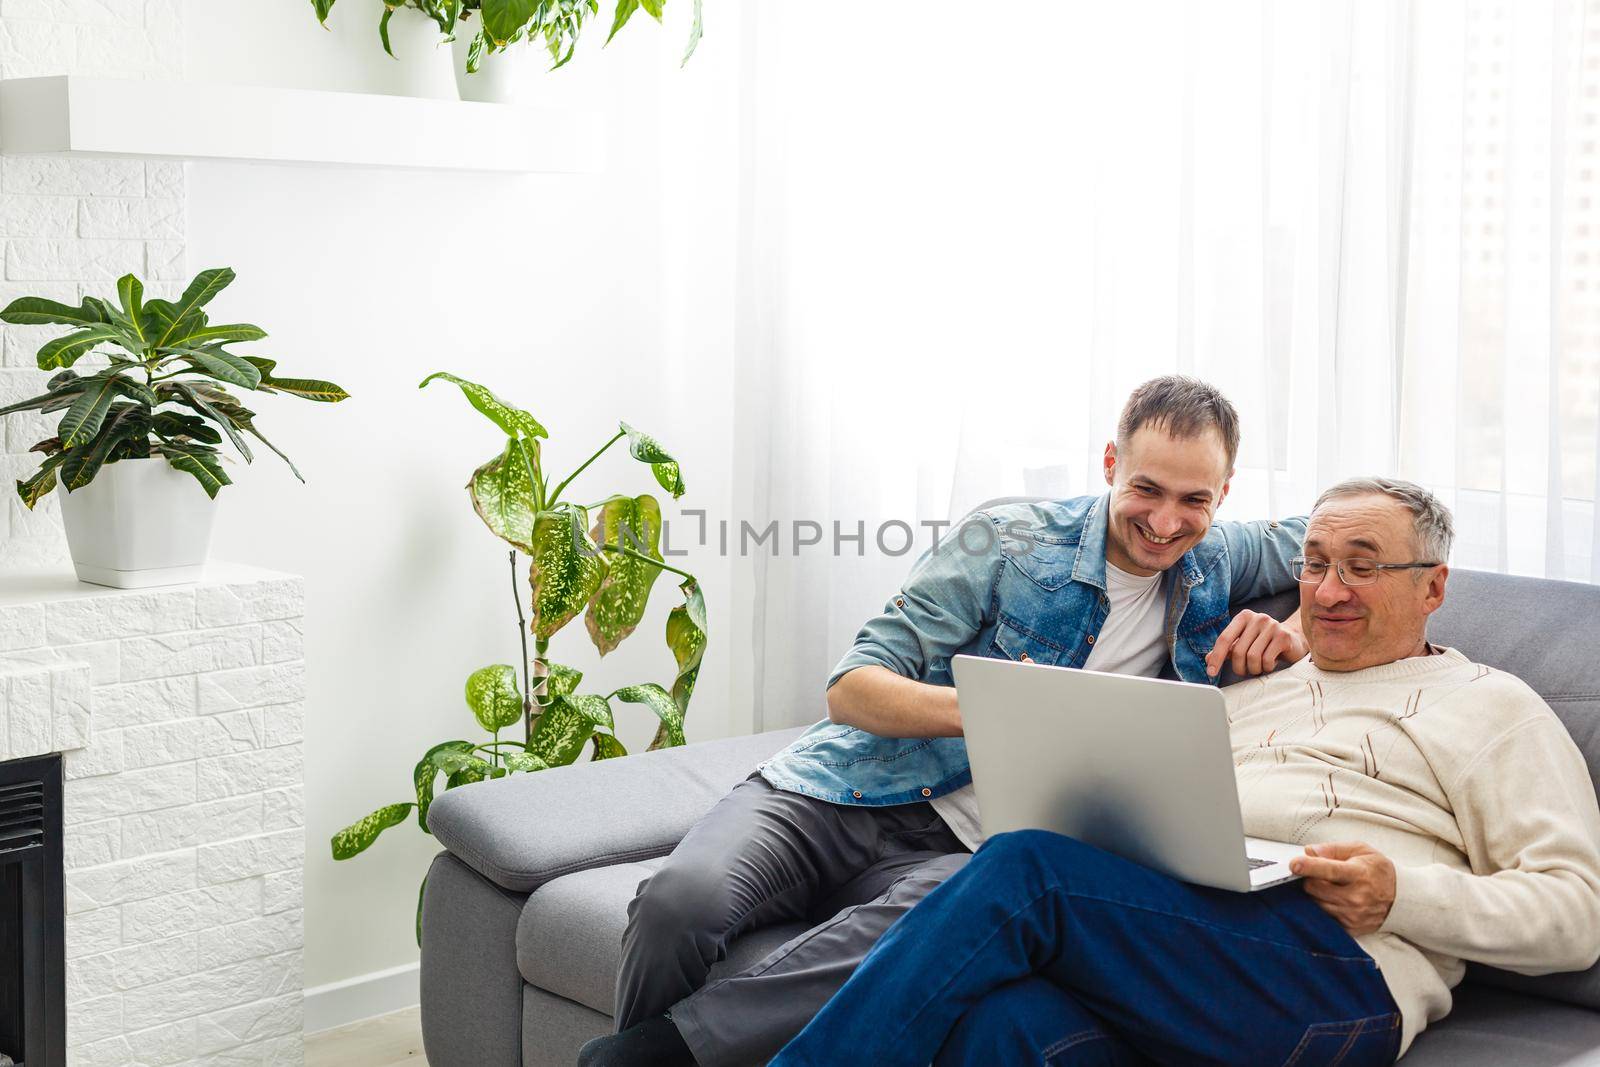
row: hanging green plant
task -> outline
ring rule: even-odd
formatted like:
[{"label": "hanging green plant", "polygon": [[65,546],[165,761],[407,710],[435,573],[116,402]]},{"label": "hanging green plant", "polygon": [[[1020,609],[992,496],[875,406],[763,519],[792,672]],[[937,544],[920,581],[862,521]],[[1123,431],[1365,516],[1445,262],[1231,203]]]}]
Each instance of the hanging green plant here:
[{"label": "hanging green plant", "polygon": [[[410,7],[433,19],[448,40],[460,32],[474,32],[466,63],[468,72],[476,72],[484,56],[501,51],[522,40],[541,42],[552,58],[554,70],[571,61],[586,19],[599,14],[599,0],[380,0],[382,8],[378,26],[380,39],[386,52],[393,58],[388,25],[397,10]],[[659,23],[667,0],[617,0],[607,43],[626,25],[636,11],[642,9]],[[703,35],[702,0],[694,0],[690,35],[681,63],[687,64]],[[310,0],[320,24],[324,25],[337,0]]]}]

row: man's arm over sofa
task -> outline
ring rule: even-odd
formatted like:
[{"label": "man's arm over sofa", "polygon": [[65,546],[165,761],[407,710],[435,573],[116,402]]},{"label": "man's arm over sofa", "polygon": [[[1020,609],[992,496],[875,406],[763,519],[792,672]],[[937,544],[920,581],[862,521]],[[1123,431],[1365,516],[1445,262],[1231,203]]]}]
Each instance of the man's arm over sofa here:
[{"label": "man's arm over sofa", "polygon": [[1280,520],[1229,521],[1216,523],[1226,545],[1230,569],[1230,604],[1235,607],[1245,602],[1286,592],[1298,587],[1289,561],[1300,553],[1308,520],[1304,515]]}]

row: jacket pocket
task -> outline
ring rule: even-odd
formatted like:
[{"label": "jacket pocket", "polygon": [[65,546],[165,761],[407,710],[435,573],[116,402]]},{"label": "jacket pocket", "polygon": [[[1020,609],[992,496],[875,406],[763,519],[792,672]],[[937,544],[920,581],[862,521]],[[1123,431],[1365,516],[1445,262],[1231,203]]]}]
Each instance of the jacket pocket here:
[{"label": "jacket pocket", "polygon": [[1032,541],[1006,554],[1009,564],[1045,591],[1053,592],[1059,590],[1071,580],[1077,556],[1077,546],[1057,544],[1041,541]]},{"label": "jacket pocket", "polygon": [[1222,632],[1231,620],[1231,615],[1225,612],[1219,615],[1204,619],[1181,629],[1178,636],[1182,638],[1193,653],[1202,659],[1211,652]]},{"label": "jacket pocket", "polygon": [[995,657],[1021,662],[1059,663],[1065,652],[1062,646],[1013,622],[1003,614],[998,620],[991,644],[991,654]]}]

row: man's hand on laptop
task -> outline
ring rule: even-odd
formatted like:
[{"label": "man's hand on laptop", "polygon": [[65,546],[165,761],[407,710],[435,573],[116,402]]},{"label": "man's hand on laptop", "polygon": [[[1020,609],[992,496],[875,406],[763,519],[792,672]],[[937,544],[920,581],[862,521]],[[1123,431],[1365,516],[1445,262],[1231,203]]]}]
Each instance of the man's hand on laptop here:
[{"label": "man's hand on laptop", "polygon": [[1303,877],[1305,892],[1314,899],[1353,936],[1376,932],[1385,920],[1395,899],[1396,877],[1394,865],[1388,858],[1359,841],[1307,845],[1307,855],[1292,859],[1289,866],[1294,873]]},{"label": "man's hand on laptop", "polygon": [[1219,636],[1215,645],[1206,658],[1208,676],[1216,677],[1226,665],[1230,665],[1236,675],[1252,676],[1271,672],[1280,661],[1285,665],[1303,658],[1309,650],[1298,622],[1298,615],[1291,615],[1289,620],[1281,622],[1263,613],[1245,610],[1237,614]]}]

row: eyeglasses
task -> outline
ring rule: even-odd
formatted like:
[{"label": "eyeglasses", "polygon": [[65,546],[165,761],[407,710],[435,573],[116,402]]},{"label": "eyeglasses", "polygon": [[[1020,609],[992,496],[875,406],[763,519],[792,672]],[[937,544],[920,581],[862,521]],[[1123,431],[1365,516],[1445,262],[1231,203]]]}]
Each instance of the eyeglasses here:
[{"label": "eyeglasses", "polygon": [[1429,568],[1442,565],[1436,562],[1383,563],[1367,558],[1349,558],[1336,561],[1329,561],[1317,558],[1295,557],[1290,560],[1294,576],[1299,583],[1318,584],[1324,580],[1330,567],[1335,568],[1342,583],[1352,587],[1374,584],[1382,571]]}]

